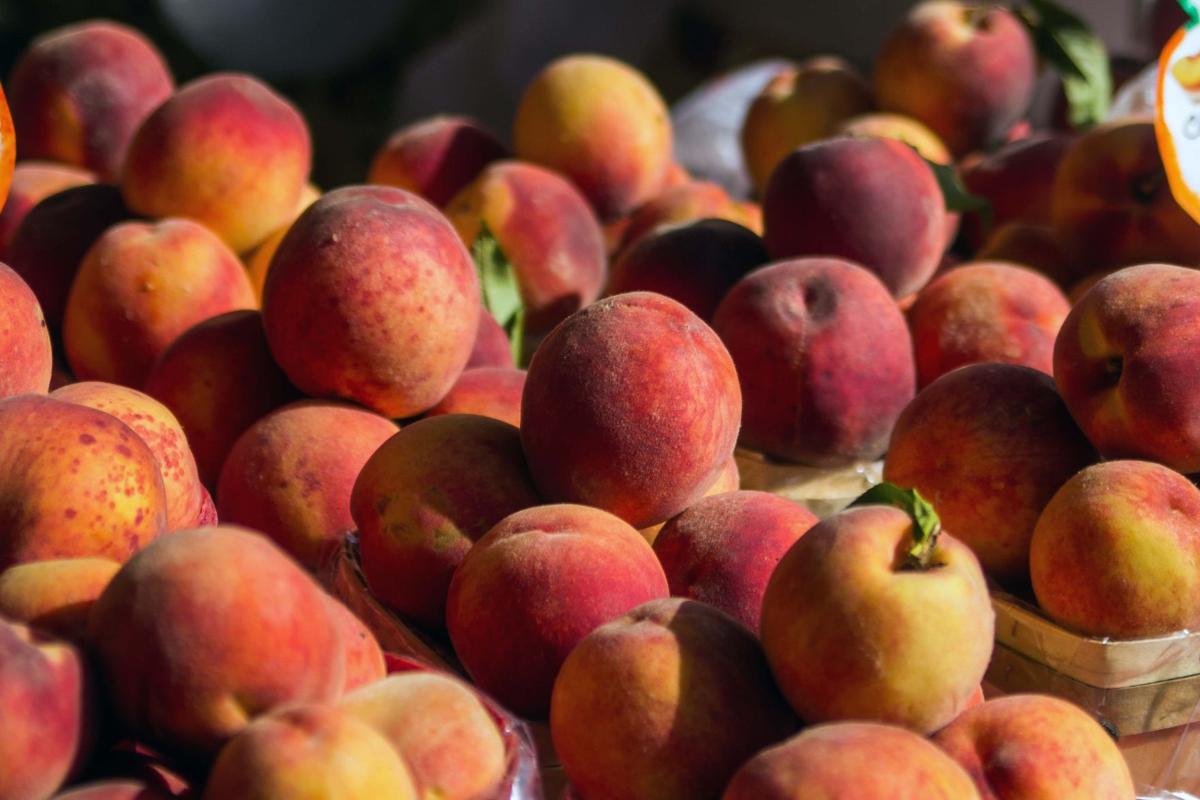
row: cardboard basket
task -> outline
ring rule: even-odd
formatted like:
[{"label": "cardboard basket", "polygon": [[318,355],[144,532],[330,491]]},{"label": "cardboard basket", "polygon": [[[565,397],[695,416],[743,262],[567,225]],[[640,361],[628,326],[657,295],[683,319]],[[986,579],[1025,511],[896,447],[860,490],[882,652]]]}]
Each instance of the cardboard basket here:
[{"label": "cardboard basket", "polygon": [[734,453],[740,476],[740,488],[774,493],[805,506],[817,516],[823,518],[843,510],[854,500],[881,480],[883,462],[867,462],[836,469],[830,469],[780,462],[760,453],[740,448]]}]

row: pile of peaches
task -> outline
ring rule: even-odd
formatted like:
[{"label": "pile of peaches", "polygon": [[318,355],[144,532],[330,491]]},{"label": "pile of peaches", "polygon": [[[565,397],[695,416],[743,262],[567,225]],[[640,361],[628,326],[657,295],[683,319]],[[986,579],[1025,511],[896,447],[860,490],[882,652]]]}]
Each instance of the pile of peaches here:
[{"label": "pile of peaches", "polygon": [[[917,5],[884,44],[870,82],[835,57],[807,60],[773,78],[749,108],[741,140],[761,205],[694,177],[673,160],[671,115],[655,88],[633,68],[603,56],[569,55],[544,67],[519,101],[509,144],[466,117],[435,117],[401,129],[379,149],[363,184],[322,191],[308,183],[312,144],[305,120],[287,100],[251,75],[214,74],[177,87],[158,51],[136,31],[98,20],[44,34],[6,77],[0,141],[0,530],[0,800],[201,798],[490,800],[542,797],[535,783],[515,778],[514,719],[549,725],[543,764],[560,763],[578,800],[853,798],[857,800],[1132,800],[1135,785],[1113,737],[1081,708],[1045,695],[982,698],[995,627],[989,591],[1014,592],[1078,635],[1137,639],[1200,627],[1200,492],[1185,475],[1200,471],[1200,228],[1172,198],[1148,119],[1115,120],[1081,132],[1031,130],[1026,120],[1039,67],[1029,32],[1008,9],[942,0]],[[739,489],[737,447],[779,462],[836,470],[882,459],[886,484],[826,520],[777,495]],[[330,563],[354,557],[373,598],[462,670],[399,662],[327,587]],[[957,174],[976,203],[947,211],[943,178]]]}]

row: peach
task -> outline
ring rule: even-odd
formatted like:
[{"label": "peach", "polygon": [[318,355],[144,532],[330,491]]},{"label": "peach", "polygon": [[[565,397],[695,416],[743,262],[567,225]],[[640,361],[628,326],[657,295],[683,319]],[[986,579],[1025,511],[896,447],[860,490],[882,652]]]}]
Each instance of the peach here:
[{"label": "peach", "polygon": [[516,157],[559,171],[572,180],[588,199],[603,221],[631,211],[659,191],[672,161],[672,132],[669,111],[654,86],[639,72],[623,62],[600,55],[576,54],[562,57],[545,67],[528,85],[516,111],[513,136]]},{"label": "peach", "polygon": [[374,596],[386,605],[428,627],[441,629],[445,623],[445,601],[451,578],[475,542],[508,515],[541,503],[522,453],[519,431],[509,423],[470,414],[447,414],[412,423],[381,446],[360,471],[349,506],[359,532],[363,572]]},{"label": "peach", "polygon": [[167,502],[167,530],[175,530],[198,526],[204,501],[203,488],[199,479],[195,462],[182,427],[168,408],[147,394],[122,386],[98,382],[78,382],[57,390],[51,395],[56,399],[89,407],[108,413],[125,423],[150,447],[158,463],[163,480]]},{"label": "peach", "polygon": [[77,379],[102,380],[140,388],[154,362],[182,332],[199,322],[228,311],[256,307],[256,301],[244,269],[237,257],[212,233],[196,222],[183,219],[168,219],[155,223],[127,222],[110,228],[89,248],[71,287],[63,322],[63,338],[68,361]]},{"label": "peach", "polygon": [[912,116],[933,130],[959,156],[1003,140],[1011,127],[1021,119],[1031,104],[1036,74],[1036,55],[1029,35],[1014,13],[1003,7],[946,0],[934,0],[917,4],[885,41],[876,58],[874,76],[875,97],[882,109]]},{"label": "peach", "polygon": [[610,272],[606,294],[613,295],[633,291],[653,291],[678,301],[703,320],[710,322],[720,301],[734,284],[746,274],[770,260],[761,238],[743,226],[721,219],[705,219],[647,234],[624,250],[615,261]]},{"label": "peach", "polygon": [[54,794],[85,762],[93,736],[92,688],[83,656],[74,646],[41,637],[24,626],[0,619],[0,705],[4,710],[4,735],[0,737],[0,796],[8,800],[40,800]]},{"label": "peach", "polygon": [[15,565],[0,573],[0,616],[38,629],[73,642],[85,642],[91,606],[121,566],[116,561],[105,558],[72,558],[40,561]]},{"label": "peach", "polygon": [[410,192],[389,186],[345,187],[325,194],[296,220],[277,251],[264,287],[263,313],[268,342],[278,363],[294,384],[307,394],[348,398],[395,418],[409,417],[431,408],[446,394],[467,363],[475,339],[481,300],[475,265],[452,227],[436,209]]},{"label": "peach", "polygon": [[481,306],[476,337],[465,369],[488,367],[515,368],[515,361],[510,341],[504,330],[487,309]]},{"label": "peach", "polygon": [[505,257],[512,265],[526,313],[526,328],[534,335],[546,333],[565,317],[596,299],[602,289],[607,262],[603,231],[583,195],[562,176],[537,166],[514,161],[500,161],[485,168],[476,179],[452,199],[444,210],[466,246],[472,246],[484,226],[492,233]]},{"label": "peach", "polygon": [[236,797],[246,800],[273,800],[304,797],[308,800],[373,800],[380,798],[415,800],[419,797],[409,771],[401,758],[381,735],[336,707],[312,704],[281,709],[254,720],[223,747],[208,778],[202,798],[217,800]]},{"label": "peach", "polygon": [[311,159],[310,136],[304,119],[288,101],[248,74],[219,73],[202,77],[180,88],[144,121],[130,144],[121,182],[125,202],[138,214],[154,217],[179,216],[197,220],[215,232],[236,252],[243,252],[258,244],[293,215],[308,178]]},{"label": "peach", "polygon": [[478,175],[490,163],[508,157],[508,150],[497,138],[472,119],[460,116],[441,115],[415,122],[393,133],[372,159],[367,178],[368,183],[395,186],[418,194],[437,206],[443,206]]},{"label": "peach", "polygon": [[24,395],[0,401],[0,545],[0,569],[19,563],[49,559],[97,556],[123,562],[166,529],[166,501],[162,478],[153,451],[123,422],[104,412],[42,396]]},{"label": "peach", "polygon": [[667,522],[652,544],[665,573],[672,596],[689,598],[707,603],[724,612],[753,632],[758,634],[763,595],[772,572],[787,551],[818,520],[809,510],[780,496],[758,491],[733,491],[704,498]]},{"label": "peach", "polygon": [[92,20],[49,31],[36,38],[18,59],[8,81],[12,112],[23,158],[39,158],[87,168],[108,182],[118,178],[134,133],[155,108],[170,96],[175,84],[165,61],[154,45],[136,30],[105,20]]},{"label": "peach", "polygon": [[[736,455],[731,455],[722,468],[717,477],[704,493],[701,500],[716,495],[737,491],[740,487],[740,473],[737,461]],[[653,546],[657,538],[669,520],[639,529],[639,533]]]},{"label": "peach", "polygon": [[1025,798],[1055,798],[1059,800],[1129,800],[1137,794],[1126,761],[1110,733],[1080,708],[1064,700],[1043,695],[1011,695],[991,700],[970,710],[935,735],[933,742],[965,768],[975,783],[983,800],[1021,800]]},{"label": "peach", "polygon": [[1052,219],[1055,232],[1069,257],[1078,264],[1083,273],[1145,262],[1200,263],[1200,227],[1176,202],[1169,186],[1159,153],[1153,124],[1149,120],[1129,119],[1102,124],[1077,139],[1062,160],[1053,186]]},{"label": "peach", "polygon": [[535,482],[549,500],[588,504],[613,513],[637,528],[664,521],[696,501],[715,479],[734,449],[742,405],[733,361],[712,329],[678,302],[652,292],[631,292],[602,300],[574,314],[552,331],[534,354],[528,370],[520,425],[523,444]]},{"label": "peach", "polygon": [[744,212],[720,185],[707,181],[688,181],[689,182],[665,190],[634,210],[624,231],[620,249],[625,250],[642,238],[660,228],[705,219],[722,219],[738,223],[743,222]]},{"label": "peach", "polygon": [[793,800],[797,798],[852,797],[856,800],[979,800],[979,795],[965,771],[936,747],[923,738],[903,729],[866,722],[843,722],[813,727],[781,744],[759,753],[740,769],[722,795],[722,800]]},{"label": "peach", "polygon": [[245,256],[246,268],[257,298],[261,301],[267,273],[279,245],[296,218],[323,194],[309,182],[305,187],[293,214],[256,247]]},{"label": "peach", "polygon": [[1166,635],[1200,627],[1200,491],[1186,478],[1162,465],[1138,461],[1111,461],[1087,467],[1061,486],[1038,519],[1031,541],[1030,565],[1033,590],[1044,613],[1062,625],[1091,636],[1127,639]]},{"label": "peach", "polygon": [[271,411],[298,397],[298,393],[274,361],[267,344],[260,312],[253,310],[241,310],[218,315],[189,328],[174,340],[150,370],[144,385],[145,391],[168,407],[182,426],[195,459],[199,476],[206,486],[215,488],[223,464],[238,437],[253,423]]},{"label": "peach", "polygon": [[740,134],[741,148],[749,173],[760,195],[764,192],[772,171],[795,148],[832,136],[843,121],[869,111],[874,107],[871,89],[862,76],[847,62],[832,56],[818,56],[801,62],[793,68],[783,69],[766,84],[749,106]]},{"label": "peach", "polygon": [[12,267],[30,286],[42,307],[47,322],[56,338],[60,335],[69,293],[77,272],[89,248],[111,227],[130,218],[117,187],[103,184],[90,184],[66,189],[49,196],[30,209],[14,235],[8,251],[8,259]]},{"label": "peach", "polygon": [[0,398],[29,393],[45,393],[49,388],[53,366],[53,355],[48,327],[35,294],[16,272],[0,262],[0,356]]},{"label": "peach", "polygon": [[1028,577],[1030,540],[1040,514],[1057,489],[1079,470],[1096,460],[1095,452],[1073,423],[1049,376],[1024,366],[1001,364],[974,364],[944,375],[921,392],[897,421],[884,466],[884,479],[906,487],[914,487],[934,505],[948,530],[971,548],[988,574],[1010,586],[1020,586]]},{"label": "peach", "polygon": [[769,664],[782,692],[801,718],[812,723],[855,719],[897,724],[927,735],[958,716],[983,678],[993,647],[994,616],[983,573],[968,547],[946,534],[919,537],[913,516],[892,506],[871,505],[849,509],[822,521],[801,536],[778,565],[767,586],[761,616],[761,639]]},{"label": "peach", "polygon": [[871,273],[847,260],[815,258],[781,262],[753,271],[734,286],[719,306],[712,322],[736,363],[744,404],[740,444],[778,458],[824,466],[840,466],[881,457],[896,419],[915,391],[912,345],[903,317],[884,285]]},{"label": "peach", "polygon": [[491,714],[471,688],[455,678],[433,672],[413,671],[390,676],[383,680],[350,693],[340,701],[340,708],[350,716],[367,724],[380,733],[403,758],[408,765],[418,789],[417,796],[425,800],[468,800],[489,796],[503,777],[508,764],[505,744]]},{"label": "peach", "polygon": [[693,600],[673,598],[648,602],[593,631],[571,651],[554,685],[550,722],[555,749],[575,790],[585,797],[622,798],[642,797],[693,798],[713,797],[755,751],[788,737],[798,726],[775,686],[755,635],[717,609]]},{"label": "peach", "polygon": [[216,497],[220,520],[261,531],[301,564],[315,571],[322,567],[354,525],[349,504],[354,483],[367,461],[399,428],[390,420],[363,408],[339,402],[308,400],[289,404],[273,411],[251,425],[236,441],[222,467]]},{"label": "peach", "polygon": [[254,717],[286,703],[331,702],[339,696],[344,681],[345,655],[337,621],[324,592],[306,573],[265,537],[238,528],[222,527],[172,533],[141,551],[119,571],[94,605],[90,633],[104,671],[111,699],[125,724],[151,742],[185,755],[210,756]]},{"label": "peach", "polygon": [[834,133],[840,135],[896,139],[911,146],[926,160],[945,165],[954,163],[953,156],[942,140],[929,128],[917,120],[902,114],[876,112],[859,115],[848,119],[839,125]]},{"label": "peach", "polygon": [[1054,352],[1054,378],[1071,415],[1102,455],[1108,458],[1140,458],[1161,462],[1182,473],[1200,472],[1200,397],[1196,392],[1195,349],[1199,344],[1192,320],[1197,308],[1200,273],[1188,268],[1158,264],[1147,264],[1121,270],[1100,280],[1078,301],[1061,328]]},{"label": "peach", "polygon": [[342,693],[346,693],[386,678],[387,670],[384,655],[379,642],[371,631],[353,612],[337,599],[330,597],[329,601],[341,635],[345,657],[344,679]]},{"label": "peach", "polygon": [[854,261],[876,272],[897,298],[919,290],[932,276],[945,249],[947,224],[942,194],[931,168],[909,145],[893,139],[841,137],[802,147],[784,158],[773,173],[763,201],[766,248],[775,259],[803,256],[831,256]]},{"label": "peach", "polygon": [[[1052,220],[1052,202],[1056,172],[1075,139],[1069,134],[1040,133],[1001,147],[962,171],[963,184],[971,193],[989,202],[993,231],[1011,223],[1050,225]],[[969,246],[975,250],[982,246],[990,233],[983,228],[982,219],[976,214],[968,214],[964,223],[964,233]]]},{"label": "peach", "polygon": [[94,177],[89,171],[66,165],[40,161],[23,161],[14,168],[11,185],[7,201],[0,204],[0,260],[7,259],[8,248],[19,225],[31,209],[44,198],[68,188],[93,183]]},{"label": "peach", "polygon": [[976,253],[976,259],[982,261],[1003,261],[1028,267],[1042,273],[1061,287],[1067,288],[1079,279],[1079,273],[1060,245],[1052,227],[1018,222],[1012,222],[995,229]]},{"label": "peach", "polygon": [[1000,262],[974,262],[957,267],[939,276],[920,292],[908,313],[914,346],[918,385],[924,387],[940,376],[960,366],[984,362],[1000,362],[1028,366],[1048,374],[1052,373],[1054,340],[1071,307],[1066,297],[1048,278],[1017,265]]},{"label": "peach", "polygon": [[448,414],[474,414],[494,418],[516,427],[520,425],[521,401],[526,379],[526,371],[515,368],[482,367],[465,370],[446,396],[425,415],[430,417]]},{"label": "peach", "polygon": [[544,719],[549,711],[553,684],[568,653],[588,634],[646,601],[668,597],[667,581],[652,549],[635,529],[610,513],[586,506],[559,504],[521,510],[503,519],[472,547],[451,579],[446,607],[446,624],[456,653],[475,683],[513,711],[529,718]]}]

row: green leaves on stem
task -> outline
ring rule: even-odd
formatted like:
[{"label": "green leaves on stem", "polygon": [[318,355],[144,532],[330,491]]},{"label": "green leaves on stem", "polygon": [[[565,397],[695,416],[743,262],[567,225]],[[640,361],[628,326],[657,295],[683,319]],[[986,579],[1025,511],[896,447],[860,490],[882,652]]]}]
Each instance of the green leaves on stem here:
[{"label": "green leaves on stem", "polygon": [[898,508],[908,514],[912,520],[913,545],[908,549],[902,569],[925,570],[932,566],[931,559],[941,528],[940,520],[932,505],[915,489],[904,489],[894,484],[885,482],[872,487],[852,503],[851,507],[871,505],[888,505]]},{"label": "green leaves on stem", "polygon": [[1080,130],[1096,124],[1106,117],[1112,98],[1112,83],[1108,55],[1103,43],[1082,19],[1051,0],[1022,0],[1014,11],[1031,34],[1037,53],[1061,76],[1068,104],[1068,118],[1073,128]]},{"label": "green leaves on stem", "polygon": [[503,329],[509,339],[514,361],[519,366],[522,362],[526,312],[519,290],[515,269],[503,252],[497,240],[485,223],[481,223],[481,228],[471,247],[471,255],[476,267],[484,306]]},{"label": "green leaves on stem", "polygon": [[987,199],[971,193],[963,183],[957,170],[953,164],[941,164],[928,159],[924,159],[933,172],[941,191],[947,212],[958,213],[978,213],[985,236],[990,229],[993,221],[993,207]]}]

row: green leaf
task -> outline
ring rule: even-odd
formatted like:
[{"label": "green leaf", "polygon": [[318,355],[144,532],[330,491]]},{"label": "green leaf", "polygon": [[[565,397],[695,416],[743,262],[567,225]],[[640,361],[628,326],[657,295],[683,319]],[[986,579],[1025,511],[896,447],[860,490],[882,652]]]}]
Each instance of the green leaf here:
[{"label": "green leaf", "polygon": [[874,486],[854,501],[850,507],[870,505],[888,505],[898,508],[908,514],[913,522],[913,544],[907,552],[904,568],[918,570],[928,568],[937,538],[941,531],[940,520],[934,508],[915,488],[905,489],[891,483],[884,482]]},{"label": "green leaf", "polygon": [[984,235],[990,230],[993,219],[993,208],[988,200],[970,192],[963,183],[957,170],[952,164],[941,164],[928,159],[924,159],[933,171],[943,196],[945,208],[948,212],[967,213],[977,213],[980,217]]},{"label": "green leaf", "polygon": [[504,330],[510,341],[515,364],[521,365],[525,323],[525,309],[520,294],[515,269],[503,252],[497,240],[485,223],[481,223],[480,230],[471,247],[471,255],[475,264],[480,283],[483,305]]},{"label": "green leaf", "polygon": [[1190,0],[1178,0],[1180,6],[1188,17],[1188,22],[1184,25],[1189,29],[1200,24],[1200,9]]},{"label": "green leaf", "polygon": [[1074,128],[1083,129],[1101,122],[1107,115],[1112,98],[1112,84],[1108,54],[1101,39],[1094,34],[1082,19],[1051,0],[1026,0],[1015,11],[1030,32],[1037,52],[1061,76],[1068,104],[1068,119]]}]

